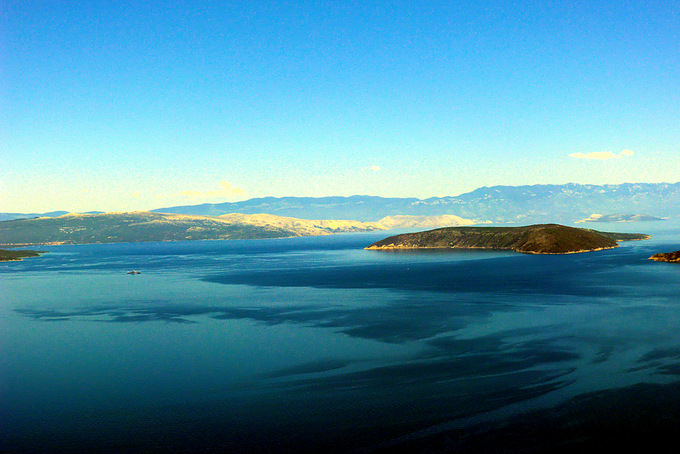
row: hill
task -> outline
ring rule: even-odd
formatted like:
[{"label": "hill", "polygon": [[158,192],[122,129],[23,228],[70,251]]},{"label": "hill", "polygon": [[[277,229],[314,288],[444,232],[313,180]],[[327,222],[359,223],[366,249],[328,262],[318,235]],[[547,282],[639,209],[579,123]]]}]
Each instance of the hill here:
[{"label": "hill", "polygon": [[618,247],[617,239],[647,239],[648,235],[605,233],[553,224],[541,224],[522,227],[451,227],[393,236],[377,242],[366,248],[378,250],[401,249],[445,248],[509,250],[526,253],[549,254],[560,254],[591,251]]},{"label": "hill", "polygon": [[0,244],[11,245],[110,243],[127,242],[232,239],[248,239],[277,238],[334,234],[332,233],[378,230],[383,228],[377,224],[352,221],[317,221],[303,220],[266,215],[247,215],[233,214],[221,217],[194,216],[143,212],[126,213],[84,214],[69,214],[52,218],[22,219],[0,222]]}]

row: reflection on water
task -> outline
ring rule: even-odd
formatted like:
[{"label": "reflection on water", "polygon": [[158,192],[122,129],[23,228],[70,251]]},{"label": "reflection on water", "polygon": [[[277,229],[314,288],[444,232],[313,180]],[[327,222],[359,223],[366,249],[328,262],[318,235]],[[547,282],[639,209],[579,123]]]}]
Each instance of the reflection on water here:
[{"label": "reflection on water", "polygon": [[[520,443],[493,425],[513,421],[515,434],[527,434],[544,415],[530,412],[554,409],[541,437],[560,436],[563,424],[579,427],[581,439],[594,435],[581,409],[624,397],[615,390],[645,382],[639,392],[652,393],[665,383],[674,383],[680,370],[679,310],[680,267],[646,260],[654,252],[680,249],[675,232],[662,232],[649,241],[626,243],[614,250],[563,256],[537,256],[503,252],[421,253],[386,254],[362,249],[378,238],[377,234],[282,240],[49,247],[49,255],[0,266],[3,291],[0,308],[0,449],[34,452],[74,450],[164,452],[168,449],[194,451],[308,451],[325,450],[375,452],[400,446],[434,451],[492,449],[489,439]],[[612,419],[602,432],[626,423]],[[143,271],[138,276],[124,274],[132,268]]]}]

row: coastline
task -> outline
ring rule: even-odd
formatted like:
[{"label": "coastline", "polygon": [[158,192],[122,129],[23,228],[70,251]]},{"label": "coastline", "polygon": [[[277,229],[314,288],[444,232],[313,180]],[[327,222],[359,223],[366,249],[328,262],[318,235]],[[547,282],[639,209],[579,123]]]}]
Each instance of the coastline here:
[{"label": "coastline", "polygon": [[585,249],[573,251],[559,252],[522,251],[512,248],[498,248],[474,246],[464,247],[456,246],[458,247],[431,247],[409,246],[400,246],[396,245],[384,246],[370,246],[363,249],[368,250],[419,250],[424,249],[453,250],[472,250],[477,249],[481,250],[502,251],[511,251],[525,254],[540,255],[560,255],[592,252],[618,248],[618,243],[616,246],[591,249]]},{"label": "coastline", "polygon": [[658,253],[653,255],[649,257],[649,260],[660,262],[673,263],[680,263],[680,251],[674,251],[676,252],[664,253]]}]

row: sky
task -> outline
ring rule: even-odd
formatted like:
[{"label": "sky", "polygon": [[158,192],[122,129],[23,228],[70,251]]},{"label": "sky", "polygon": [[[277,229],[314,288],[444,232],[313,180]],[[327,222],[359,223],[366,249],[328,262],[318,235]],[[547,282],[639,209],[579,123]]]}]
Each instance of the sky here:
[{"label": "sky", "polygon": [[675,1],[321,1],[115,1],[3,0],[0,4],[0,212],[39,213],[51,211],[128,211],[242,200],[255,197],[363,195],[421,198],[458,195],[483,186],[575,183],[680,182],[680,5]]}]

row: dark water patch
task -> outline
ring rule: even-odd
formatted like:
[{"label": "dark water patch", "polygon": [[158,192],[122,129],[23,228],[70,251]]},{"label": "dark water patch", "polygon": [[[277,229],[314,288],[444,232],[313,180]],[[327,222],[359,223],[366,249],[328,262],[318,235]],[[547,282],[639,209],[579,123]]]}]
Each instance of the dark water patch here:
[{"label": "dark water patch", "polygon": [[461,329],[473,321],[478,322],[487,318],[494,312],[518,310],[510,305],[482,302],[458,302],[434,298],[423,301],[402,298],[385,305],[377,306],[342,307],[328,308],[323,306],[307,307],[293,307],[222,308],[213,317],[219,319],[235,319],[246,318],[262,322],[269,325],[285,323],[303,324],[309,326],[323,328],[331,328],[348,336],[394,343],[400,343],[424,339],[440,334]]},{"label": "dark water patch", "polygon": [[115,316],[115,317],[107,321],[114,323],[148,322],[149,321],[162,321],[175,323],[188,324],[197,323],[194,321],[185,319],[167,314],[158,314],[144,314],[122,315]]},{"label": "dark water patch", "polygon": [[660,365],[657,369],[657,373],[663,375],[680,375],[680,363],[674,363],[672,364]]},{"label": "dark water patch", "polygon": [[[223,309],[212,317],[218,319],[250,319],[270,325],[286,323],[302,324],[311,327],[330,328],[352,337],[377,340],[393,343],[400,343],[427,338],[440,333],[463,328],[469,321],[456,318],[455,310],[447,314],[446,318],[439,317],[435,318],[423,317],[417,306],[409,307],[398,304],[378,307],[341,308],[329,309],[318,306],[312,309],[286,308],[243,308]],[[476,317],[486,316],[489,314],[477,312]]]},{"label": "dark water patch", "polygon": [[593,364],[603,363],[611,359],[613,354],[620,349],[610,346],[601,346],[597,353],[593,356],[592,362]]},{"label": "dark water patch", "polygon": [[675,347],[659,349],[654,349],[650,351],[644,355],[639,359],[639,362],[647,362],[656,361],[664,359],[680,359],[680,345]]},{"label": "dark water patch", "polygon": [[368,394],[362,390],[347,390],[332,394],[278,389],[256,395],[233,396],[206,402],[155,406],[123,407],[116,411],[92,412],[84,422],[81,415],[63,412],[57,420],[36,431],[24,435],[0,432],[0,447],[11,452],[101,452],[158,453],[162,452],[287,453],[349,453],[387,441],[404,433],[408,433],[469,414],[465,409],[469,408],[472,413],[481,413],[548,393],[561,387],[560,373],[531,375],[519,374],[513,378],[514,385],[498,388],[493,380],[487,380],[476,396],[464,390],[451,391],[449,386],[434,385],[415,392],[396,392],[391,388]]},{"label": "dark water patch", "polygon": [[338,313],[342,313],[342,310],[334,309],[329,309],[319,306],[297,306],[295,307],[241,307],[212,309],[213,314],[212,318],[219,320],[229,320],[248,319],[260,322],[269,325],[278,325],[286,323],[313,325],[320,320],[335,317]]},{"label": "dark water patch", "polygon": [[71,320],[76,317],[90,317],[106,315],[110,315],[109,311],[114,309],[93,308],[88,308],[76,310],[65,310],[43,309],[26,309],[18,308],[13,311],[23,316],[42,321],[53,321],[57,320],[62,321],[66,321]]},{"label": "dark water patch", "polygon": [[[564,378],[573,370],[523,371],[502,376],[483,376],[476,380],[423,382],[420,386],[403,387],[383,378],[383,386],[370,387],[354,386],[335,387],[331,393],[324,387],[305,386],[303,382],[312,382],[312,379],[300,380],[287,386],[278,383],[271,390],[278,400],[285,398],[285,414],[282,419],[290,422],[289,433],[268,446],[274,452],[362,452],[366,448],[391,439],[396,436],[472,415],[478,415],[539,397],[569,386],[573,381]],[[274,433],[269,426],[272,422],[266,413],[251,421],[250,425],[261,429],[258,436],[267,438]]]},{"label": "dark water patch", "polygon": [[548,453],[593,452],[644,452],[678,444],[677,429],[680,425],[680,383],[667,385],[641,384],[623,388],[580,395],[565,403],[549,409],[536,411],[517,416],[512,419],[493,423],[486,423],[440,432],[433,435],[425,432],[396,440],[384,446],[362,451],[367,453],[410,452],[444,453],[515,452]]},{"label": "dark water patch", "polygon": [[491,259],[432,263],[426,262],[405,263],[395,262],[346,266],[332,266],[320,268],[292,267],[277,270],[238,272],[208,276],[204,281],[225,284],[237,284],[264,287],[299,287],[357,289],[378,288],[396,289],[406,291],[422,291],[452,293],[547,294],[599,297],[609,294],[611,290],[588,284],[588,275],[603,270],[603,263],[592,260],[574,260],[566,256],[511,256]]},{"label": "dark water patch", "polygon": [[[547,333],[554,332],[564,327],[564,324],[555,324],[547,326],[519,328],[499,331],[492,334],[485,335],[472,338],[459,338],[454,335],[444,336],[427,340],[426,343],[431,346],[448,354],[466,354],[484,352],[499,352],[507,350],[519,344],[526,345],[530,341],[522,339],[530,338],[533,345],[551,346],[566,340],[565,336],[543,338]],[[511,339],[519,339],[514,341]]]},{"label": "dark water patch", "polygon": [[[530,371],[537,376],[543,375],[538,369],[561,363],[569,363],[578,359],[579,355],[561,348],[551,348],[547,349],[543,346],[526,343],[501,350],[495,347],[483,352],[408,361],[357,371],[336,374],[332,376],[309,379],[294,380],[289,383],[293,388],[327,392],[342,389],[378,389],[420,386],[428,384],[458,382],[473,378],[478,381],[482,377],[505,376]],[[571,365],[565,367],[571,370]],[[532,382],[527,381],[526,386]]]},{"label": "dark water patch", "polygon": [[42,321],[53,320],[91,320],[121,323],[162,321],[177,323],[199,322],[196,317],[207,316],[219,320],[252,320],[272,326],[286,323],[333,330],[354,337],[392,343],[401,343],[429,338],[440,334],[462,329],[472,322],[481,322],[495,312],[521,310],[520,306],[499,302],[431,297],[427,298],[399,298],[381,306],[362,306],[340,305],[330,306],[312,305],[252,307],[231,307],[195,304],[172,304],[150,301],[122,306],[100,306],[85,308],[56,310],[50,309],[18,308],[14,310],[23,316]]},{"label": "dark water patch", "polygon": [[209,314],[214,310],[208,307],[182,306],[126,307],[115,306],[117,307],[104,306],[70,310],[38,309],[13,309],[20,315],[42,321],[49,321],[58,320],[62,321],[79,320],[90,320],[117,323],[163,321],[177,323],[195,323],[185,317]]},{"label": "dark water patch", "polygon": [[401,298],[385,306],[352,308],[334,318],[321,322],[318,326],[337,328],[343,333],[353,337],[381,340],[385,342],[399,343],[428,338],[444,333],[462,329],[472,322],[480,322],[489,317],[493,312],[518,310],[518,308],[502,304],[495,304],[482,301],[468,302],[434,298],[424,300]]},{"label": "dark water patch", "polygon": [[665,375],[680,375],[680,347],[675,346],[669,348],[659,349],[655,349],[642,356],[638,361],[641,366],[631,369],[636,370],[640,370],[654,367],[658,374]]},{"label": "dark water patch", "polygon": [[628,369],[628,372],[634,372],[649,369],[655,369],[658,374],[665,375],[680,375],[680,346],[673,346],[673,347],[653,349],[638,359],[637,363],[638,365]]},{"label": "dark water patch", "polygon": [[322,360],[310,362],[289,367],[280,369],[270,373],[262,374],[262,378],[279,378],[284,377],[319,373],[332,371],[344,368],[353,363],[351,361],[336,359],[328,359],[326,360]]}]

